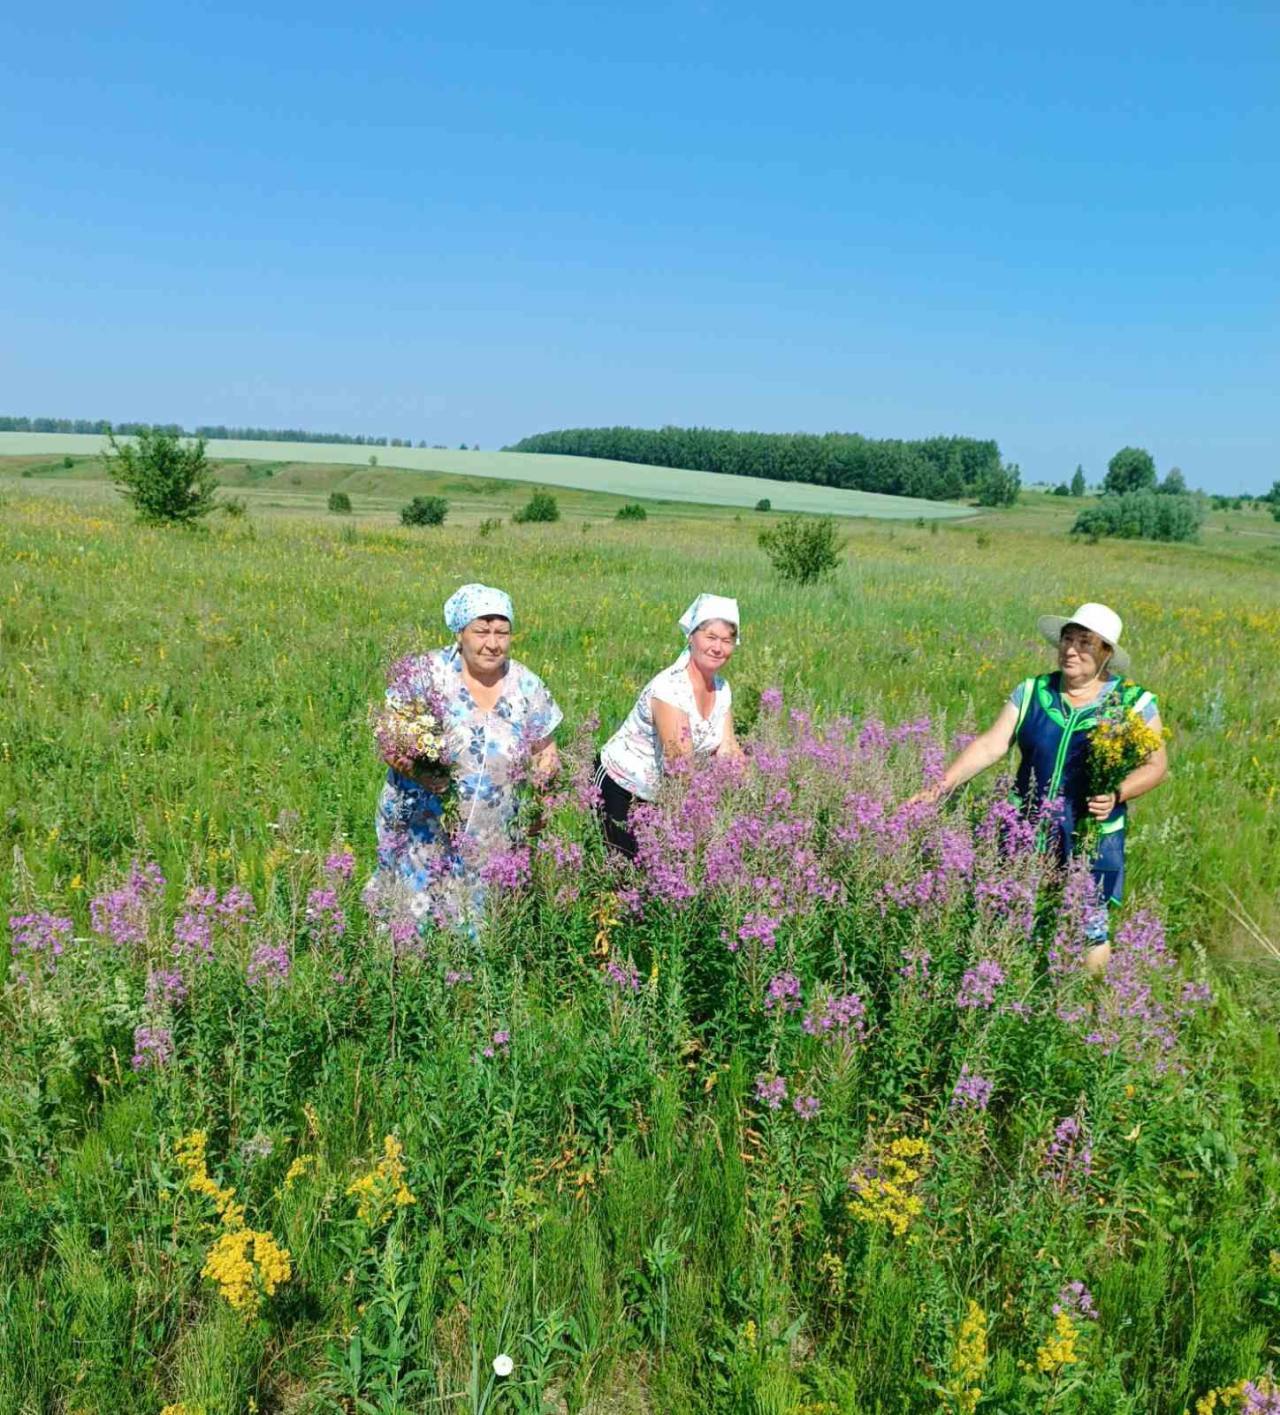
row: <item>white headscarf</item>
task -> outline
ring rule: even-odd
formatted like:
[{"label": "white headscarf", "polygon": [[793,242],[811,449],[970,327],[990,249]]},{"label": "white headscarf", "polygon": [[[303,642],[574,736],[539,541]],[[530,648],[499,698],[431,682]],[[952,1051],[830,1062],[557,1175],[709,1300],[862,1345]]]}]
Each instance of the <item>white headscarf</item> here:
[{"label": "white headscarf", "polygon": [[[740,638],[740,620],[737,599],[714,594],[702,593],[697,596],[677,622],[686,637],[686,645],[690,636],[703,624],[711,620],[722,620],[732,625]],[[691,659],[688,646],[677,660],[676,666],[684,666]]]},{"label": "white headscarf", "polygon": [[475,619],[484,617],[499,616],[504,617],[514,626],[514,619],[512,602],[508,594],[501,590],[479,583],[473,583],[461,586],[444,604],[444,617],[447,627],[454,633],[459,632]]}]

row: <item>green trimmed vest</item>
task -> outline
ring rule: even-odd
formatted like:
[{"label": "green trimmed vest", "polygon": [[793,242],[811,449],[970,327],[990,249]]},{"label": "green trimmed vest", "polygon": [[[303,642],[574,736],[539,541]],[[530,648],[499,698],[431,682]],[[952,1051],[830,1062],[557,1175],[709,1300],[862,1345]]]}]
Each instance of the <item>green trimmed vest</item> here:
[{"label": "green trimmed vest", "polygon": [[[1153,696],[1140,685],[1120,679],[1110,691],[1086,707],[1074,709],[1061,697],[1058,671],[1025,680],[1015,734],[1021,757],[1015,780],[1015,792],[1027,813],[1035,812],[1046,800],[1062,800],[1061,839],[1065,854],[1069,854],[1077,822],[1087,814],[1084,769],[1087,735],[1093,726],[1099,709],[1118,695],[1127,709],[1143,712]],[[1101,827],[1102,835],[1125,829],[1127,806],[1119,802]]]}]

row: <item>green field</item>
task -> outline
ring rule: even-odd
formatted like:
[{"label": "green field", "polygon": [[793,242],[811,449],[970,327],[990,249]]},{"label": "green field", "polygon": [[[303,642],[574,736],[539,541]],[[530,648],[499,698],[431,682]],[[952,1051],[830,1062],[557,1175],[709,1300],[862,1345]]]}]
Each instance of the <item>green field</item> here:
[{"label": "green field", "polygon": [[[499,454],[413,452],[431,472],[344,467],[307,448],[246,444],[219,471],[249,509],[192,535],[137,527],[90,457],[66,469],[25,437],[0,466],[0,823],[4,914],[68,917],[73,939],[51,973],[16,945],[0,1016],[0,1413],[327,1411],[775,1412],[779,1415],[970,1410],[957,1382],[967,1304],[980,1308],[987,1353],[969,1347],[981,1412],[1181,1415],[1210,1390],[1261,1377],[1280,1360],[1280,1060],[1275,983],[1280,894],[1280,527],[1260,512],[1213,513],[1200,545],[1080,544],[1066,536],[1077,503],[1035,494],[1011,511],[925,525],[851,521],[840,571],[816,589],[778,585],[755,538],[770,517],[654,495],[646,523],[612,521],[633,484],[564,489],[558,525],[508,524],[529,489],[490,469]],[[556,875],[548,855],[478,943],[430,939],[425,955],[393,958],[361,910],[380,775],[365,720],[390,654],[444,641],[440,602],[473,578],[505,586],[517,603],[515,654],[545,678],[566,713],[560,739],[578,759],[622,718],[640,684],[678,651],[677,615],[699,590],[737,595],[744,629],[731,674],[744,740],[793,754],[788,799],[826,830],[856,791],[894,805],[919,785],[918,734],[835,775],[797,746],[805,727],[760,707],[770,686],[819,722],[930,719],[923,738],[940,744],[989,720],[1014,684],[1049,661],[1034,618],[1098,598],[1122,613],[1135,676],[1158,693],[1171,738],[1172,780],[1134,807],[1127,914],[1162,917],[1177,966],[1055,984],[1043,965],[1053,910],[1023,939],[965,892],[938,914],[883,904],[913,853],[839,852],[843,899],[788,914],[775,956],[723,946],[760,906],[749,886],[626,914],[586,818],[563,803],[549,837],[582,848],[582,865]],[[187,1185],[176,1142],[207,1131],[209,1175],[292,1255],[292,1275],[246,1319],[201,1271],[220,1232],[215,1200]],[[768,975],[785,967],[813,998],[856,990],[867,1006],[867,1036],[835,1053],[762,1001]],[[134,943],[111,946],[93,931],[89,900],[115,886],[132,860],[157,862],[169,882]],[[249,890],[257,920],[217,930],[211,962],[174,961],[174,924],[190,887]],[[877,1173],[894,1135],[927,1146],[897,1233],[885,1191],[850,1210],[851,1174]],[[163,1015],[175,1048],[165,1065],[131,1067],[139,1027],[157,1021],[147,975],[181,965],[191,994]],[[398,1137],[413,1203],[361,1218],[350,1186],[375,1171],[387,1135]],[[339,841],[356,853],[340,938],[306,917],[306,901]],[[999,960],[1014,1007],[962,1010],[948,1000],[975,956]],[[1049,1180],[1053,1128],[1074,1115],[1088,1126],[1092,1171]],[[1085,1281],[1099,1308],[1055,1348],[1053,1304],[1068,1282]],[[452,502],[444,528],[409,532],[393,524],[399,504],[425,490]],[[760,1100],[760,1078],[782,1075],[822,1100],[813,1121]],[[961,1065],[993,1079],[991,1111],[970,1116],[950,1103]],[[245,967],[263,942],[289,950],[292,974],[277,988],[250,981]],[[988,779],[949,809],[954,828],[977,831],[995,783]],[[1131,1028],[1142,1009],[1164,1008],[1173,1042],[1158,1055]],[[594,951],[601,931],[636,981],[611,986]],[[903,976],[902,950],[929,951],[936,986]],[[1124,1045],[1101,1053],[1083,1034],[1092,1026],[1123,1032]],[[1180,1011],[1183,982],[1211,987],[1215,1001]],[[324,515],[330,490],[349,490],[356,515]],[[512,1040],[490,1065],[479,1050],[498,1028]],[[741,810],[787,810],[744,787]],[[782,873],[804,852],[771,847]]]},{"label": "green field", "polygon": [[[305,486],[324,481],[324,468],[331,469],[328,489],[361,490],[385,485],[381,477],[365,483],[363,473],[341,474],[337,468],[369,468],[373,456],[378,466],[447,477],[523,483],[616,496],[740,509],[753,507],[762,498],[768,498],[775,510],[882,519],[951,518],[971,515],[970,507],[810,485],[585,458],[519,453],[354,446],[350,445],[219,440],[208,445],[209,457],[221,463],[295,464],[306,469]],[[95,458],[105,441],[96,435],[0,433],[0,458],[64,456]],[[342,478],[351,475],[350,486]]]}]

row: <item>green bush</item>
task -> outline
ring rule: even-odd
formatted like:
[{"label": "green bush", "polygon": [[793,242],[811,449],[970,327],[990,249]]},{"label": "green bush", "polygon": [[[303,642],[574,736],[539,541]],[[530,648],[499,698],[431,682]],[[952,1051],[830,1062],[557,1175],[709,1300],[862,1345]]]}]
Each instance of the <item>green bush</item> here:
[{"label": "green bush", "polygon": [[74,459],[69,455],[65,455],[62,462],[64,469],[72,469],[74,466]]},{"label": "green bush", "polygon": [[755,507],[756,511],[761,512],[770,512],[772,508],[770,499],[766,497],[758,500]]},{"label": "green bush", "polygon": [[248,507],[245,499],[238,497],[229,497],[217,503],[217,509],[230,518],[238,519],[246,515]]},{"label": "green bush", "polygon": [[795,516],[786,518],[776,526],[761,532],[757,540],[767,554],[776,573],[785,581],[800,584],[809,584],[817,581],[838,567],[843,543],[837,536],[835,519],[831,517],[803,518]]},{"label": "green bush", "polygon": [[351,514],[353,509],[350,496],[342,491],[332,491],[328,498],[328,509],[331,513],[340,514]]},{"label": "green bush", "polygon": [[626,503],[616,511],[615,519],[627,521],[642,521],[647,519],[647,513],[644,507],[637,503]]},{"label": "green bush", "polygon": [[445,498],[437,496],[415,496],[400,512],[401,523],[406,526],[436,526],[444,523],[448,509],[448,503]]},{"label": "green bush", "polygon": [[518,524],[534,522],[554,522],[560,519],[558,504],[554,496],[548,493],[540,491],[534,493],[526,505],[513,512],[512,521]]},{"label": "green bush", "polygon": [[1125,447],[1116,453],[1110,460],[1104,482],[1104,493],[1117,495],[1152,490],[1157,486],[1157,476],[1154,459],[1145,448]]},{"label": "green bush", "polygon": [[113,433],[108,433],[111,451],[105,459],[109,476],[137,512],[140,519],[151,524],[193,524],[215,509],[217,480],[206,459],[203,437],[185,446],[176,432],[143,426],[138,430],[136,443],[119,444]]},{"label": "green bush", "polygon": [[1053,495],[1061,497],[1068,497],[1072,494],[1068,483],[1059,483],[1053,490]]},{"label": "green bush", "polygon": [[486,518],[480,522],[478,529],[479,534],[482,538],[486,538],[499,528],[502,523],[500,518]]},{"label": "green bush", "polygon": [[1166,542],[1196,541],[1203,515],[1199,501],[1192,495],[1163,494],[1148,490],[1121,494],[1105,493],[1097,504],[1080,512],[1070,534],[1085,536],[1095,541],[1101,538],[1144,539]]}]

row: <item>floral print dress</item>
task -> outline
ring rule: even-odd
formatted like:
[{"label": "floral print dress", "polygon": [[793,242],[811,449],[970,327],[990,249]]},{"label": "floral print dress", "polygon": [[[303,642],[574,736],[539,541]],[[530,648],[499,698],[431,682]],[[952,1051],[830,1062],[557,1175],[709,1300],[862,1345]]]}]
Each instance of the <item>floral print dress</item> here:
[{"label": "floral print dress", "polygon": [[407,895],[409,910],[421,922],[473,931],[483,911],[486,889],[483,875],[486,861],[512,847],[511,830],[519,802],[519,787],[527,777],[531,749],[552,735],[564,716],[541,679],[518,661],[508,659],[498,700],[488,711],[477,703],[464,684],[461,656],[455,646],[423,654],[415,667],[423,691],[434,690],[445,702],[451,763],[450,772],[456,795],[445,824],[445,800],[389,767],[376,812],[378,859],[375,891],[390,889]]}]

